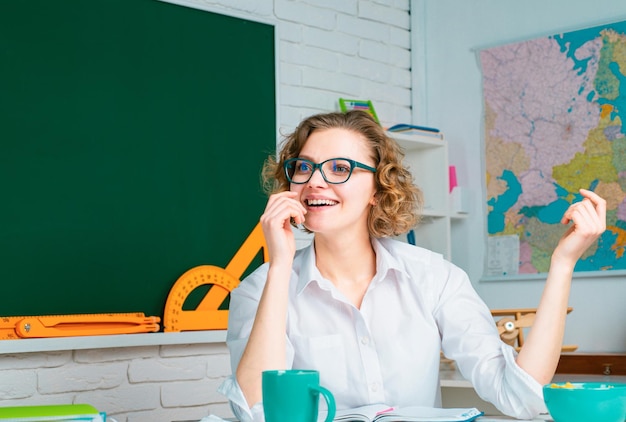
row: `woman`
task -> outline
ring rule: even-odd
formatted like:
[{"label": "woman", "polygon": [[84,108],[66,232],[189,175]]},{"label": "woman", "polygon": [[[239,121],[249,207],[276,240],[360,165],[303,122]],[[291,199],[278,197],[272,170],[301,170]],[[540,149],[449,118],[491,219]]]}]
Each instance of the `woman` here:
[{"label": "woman", "polygon": [[[261,220],[270,260],[245,279],[231,295],[228,339],[234,376],[224,383],[220,390],[228,396],[240,421],[262,419],[261,372],[268,369],[301,368],[320,370],[322,384],[333,392],[339,409],[374,404],[441,406],[438,379],[440,351],[455,361],[462,374],[471,381],[478,394],[510,416],[529,418],[545,410],[540,386],[551,381],[559,359],[572,274],[577,260],[605,229],[605,201],[591,191],[580,190],[583,200],[569,207],[561,222],[572,222],[552,255],[551,266],[533,327],[518,355],[500,340],[490,311],[478,296],[464,272],[434,252],[388,238],[409,230],[416,222],[422,195],[403,166],[400,148],[366,112],[319,114],[304,120],[284,144],[278,161],[269,159],[264,170],[272,192]],[[301,225],[315,236],[311,246],[297,251],[291,225]]]}]

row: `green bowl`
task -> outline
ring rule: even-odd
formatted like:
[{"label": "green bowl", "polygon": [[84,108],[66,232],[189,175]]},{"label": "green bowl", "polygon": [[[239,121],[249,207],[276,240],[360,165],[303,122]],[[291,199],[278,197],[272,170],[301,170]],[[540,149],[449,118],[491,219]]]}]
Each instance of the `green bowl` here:
[{"label": "green bowl", "polygon": [[543,386],[544,400],[554,422],[624,422],[626,418],[626,384],[622,383],[580,382],[582,383],[554,383]]}]

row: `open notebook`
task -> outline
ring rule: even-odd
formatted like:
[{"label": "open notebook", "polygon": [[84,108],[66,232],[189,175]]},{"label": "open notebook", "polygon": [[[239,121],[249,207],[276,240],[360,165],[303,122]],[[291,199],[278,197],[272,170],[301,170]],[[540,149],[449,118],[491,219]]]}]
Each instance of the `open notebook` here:
[{"label": "open notebook", "polygon": [[345,410],[340,410],[336,412],[334,421],[349,422],[465,422],[472,421],[484,413],[474,408],[437,408],[416,406],[402,407],[391,407],[381,404],[379,405],[371,405]]}]

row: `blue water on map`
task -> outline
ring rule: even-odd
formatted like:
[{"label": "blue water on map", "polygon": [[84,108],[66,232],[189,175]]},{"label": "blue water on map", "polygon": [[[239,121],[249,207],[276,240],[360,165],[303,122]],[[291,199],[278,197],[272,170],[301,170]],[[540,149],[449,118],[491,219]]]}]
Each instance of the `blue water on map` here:
[{"label": "blue water on map", "polygon": [[[536,218],[543,223],[550,224],[559,224],[565,212],[570,205],[570,202],[564,198],[569,196],[569,192],[558,184],[554,183],[557,199],[552,202],[545,205],[529,207],[522,207],[519,212],[521,214],[529,218]],[[581,195],[577,193],[578,194],[574,194],[574,200],[571,202],[576,202],[582,199]]]},{"label": "blue water on map", "polygon": [[501,177],[498,178],[507,183],[508,189],[501,195],[496,198],[492,198],[488,201],[488,205],[492,207],[491,211],[488,214],[488,234],[495,234],[503,231],[505,227],[505,214],[517,201],[522,192],[522,188],[520,183],[514,173],[510,170],[504,170]]},{"label": "blue water on map", "polygon": [[[561,51],[565,53],[567,57],[574,62],[573,70],[577,70],[580,75],[587,71],[587,65],[590,58],[582,59],[576,58],[576,51],[587,42],[597,38],[602,30],[611,29],[619,33],[626,33],[626,21],[610,24],[556,35],[552,38],[559,44]],[[619,95],[611,100],[601,96],[594,100],[600,105],[609,104],[613,106],[612,120],[619,117],[622,122],[626,120],[626,76],[622,75],[616,62],[610,62],[609,68],[614,76],[619,82]],[[598,92],[591,90],[587,97],[587,101],[593,101]],[[626,136],[626,125],[622,125],[621,130]]]},{"label": "blue water on map", "polygon": [[601,31],[607,29],[612,29],[619,33],[626,33],[626,21],[609,24],[555,35],[553,38],[559,45],[562,52],[575,63],[574,70],[578,69],[580,74],[586,72],[587,68],[588,59],[579,60],[575,55],[576,51],[584,44],[589,41],[598,37]]},{"label": "blue water on map", "polygon": [[[491,198],[488,203],[492,208],[488,215],[488,234],[494,234],[502,232],[505,228],[505,214],[517,201],[522,192],[522,187],[514,173],[510,170],[504,170],[500,179],[507,183],[508,189],[502,194],[496,198]],[[528,218],[536,218],[543,223],[548,224],[558,224],[569,206],[571,201],[564,199],[570,195],[567,190],[555,183],[554,186],[557,199],[545,205],[537,206],[527,206],[520,209],[519,213]],[[574,193],[572,202],[579,202],[583,197],[578,193]],[[596,187],[597,181],[594,181],[589,188],[592,190]]]},{"label": "blue water on map", "polygon": [[595,254],[578,261],[575,267],[575,271],[596,271],[602,269],[612,269],[610,270],[626,269],[626,254],[619,258],[618,259],[614,249],[610,246],[618,244],[617,235],[614,231],[606,230],[601,236],[598,242],[598,247]]}]

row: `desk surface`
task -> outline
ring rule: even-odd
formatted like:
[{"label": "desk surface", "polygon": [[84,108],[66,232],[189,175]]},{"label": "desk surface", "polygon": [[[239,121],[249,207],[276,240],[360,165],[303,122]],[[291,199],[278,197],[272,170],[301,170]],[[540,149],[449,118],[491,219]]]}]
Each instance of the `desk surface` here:
[{"label": "desk surface", "polygon": [[[552,419],[547,415],[543,415],[538,418],[530,420],[520,420],[508,417],[502,416],[495,417],[491,416],[480,417],[475,420],[478,422],[510,422],[514,421],[521,422],[552,422]],[[175,422],[202,422],[195,420],[188,420],[186,421],[172,421]],[[226,419],[223,421],[228,421],[237,422],[235,419]]]},{"label": "desk surface", "polygon": [[[626,376],[609,376],[595,375],[573,374],[556,374],[553,380],[555,382],[563,382],[567,381],[574,382],[619,382],[626,383]],[[471,383],[463,378],[459,372],[453,369],[440,370],[440,381],[442,387],[472,388]],[[477,422],[511,422],[515,421],[520,422],[553,422],[549,415],[542,415],[537,418],[530,420],[520,420],[505,416],[484,416],[476,419]],[[201,422],[199,421],[173,421],[176,422]],[[226,419],[226,421],[231,421],[236,422],[236,419]]]},{"label": "desk surface", "polygon": [[[552,382],[599,382],[626,383],[626,376],[622,375],[612,375],[608,376],[600,375],[574,374],[555,374]],[[470,388],[472,387],[471,383],[467,380],[455,369],[440,370],[440,385],[443,387],[449,387]]]},{"label": "desk surface", "polygon": [[[508,417],[502,416],[488,416],[484,417],[480,417],[475,420],[481,422],[509,422],[513,421],[522,422],[520,420]],[[530,420],[524,420],[527,422],[552,422],[552,419],[547,415],[541,415],[540,417]]]}]

